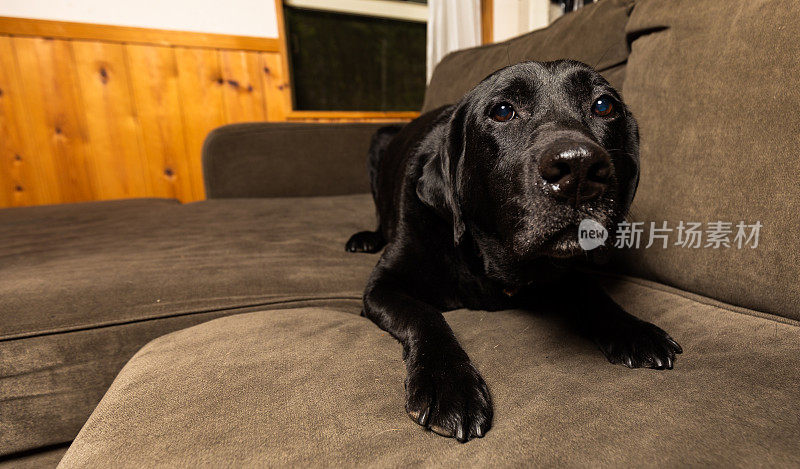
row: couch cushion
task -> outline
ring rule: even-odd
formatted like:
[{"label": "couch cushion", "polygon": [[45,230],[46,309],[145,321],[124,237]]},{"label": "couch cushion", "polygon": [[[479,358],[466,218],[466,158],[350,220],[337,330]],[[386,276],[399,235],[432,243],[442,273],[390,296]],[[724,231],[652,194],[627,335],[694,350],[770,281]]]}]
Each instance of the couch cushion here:
[{"label": "couch cushion", "polygon": [[757,248],[684,248],[673,244],[667,249],[640,249],[627,256],[626,268],[629,272],[746,307],[800,319],[800,184],[797,179],[800,172],[800,88],[796,79],[800,72],[800,21],[800,2],[793,0],[735,0],[724,2],[684,0],[644,0],[637,2],[627,29],[634,40],[624,83],[624,95],[639,122],[641,135],[641,182],[632,209],[633,220],[660,225],[666,220],[674,230],[682,222],[701,222],[703,230],[718,221],[734,223],[728,239],[734,240],[740,220],[749,225],[762,224]]},{"label": "couch cushion", "polygon": [[608,363],[592,345],[575,337],[549,312],[502,311],[493,313],[459,310],[444,315],[492,389],[496,407],[494,429],[484,438],[463,445],[421,430],[403,411],[403,368],[400,345],[365,318],[318,308],[260,312],[226,317],[165,336],[146,345],[123,369],[62,460],[61,467],[100,467],[123,464],[131,467],[168,466],[404,466],[408,464],[462,466],[732,466],[797,466],[800,462],[797,444],[800,440],[797,356],[800,352],[800,329],[796,322],[758,317],[738,308],[735,312],[702,298],[690,298],[651,283],[617,279],[607,286],[614,297],[631,311],[664,327],[685,347],[673,371],[632,370]]},{"label": "couch cushion", "polygon": [[591,65],[603,74],[616,89],[621,89],[628,49],[625,33],[625,26],[634,0],[602,0],[559,18],[548,27],[502,42],[484,46],[456,51],[445,56],[436,67],[426,91],[423,112],[457,101],[484,78],[498,69],[523,61],[546,61],[562,59],[574,59]]},{"label": "couch cushion", "polygon": [[7,458],[0,458],[0,469],[47,469],[56,468],[68,448],[68,445],[59,445],[61,446],[49,447],[39,451],[29,452]]},{"label": "couch cushion", "polygon": [[343,244],[354,231],[374,227],[374,208],[368,194],[350,196],[307,198],[211,200],[183,205],[168,200],[132,200],[0,210],[0,339],[90,328],[168,316],[310,298],[360,295],[367,275],[376,261],[375,256],[346,254]]},{"label": "couch cushion", "polygon": [[170,200],[133,200],[1,210],[0,215],[0,424],[0,455],[71,440],[125,361],[146,342],[162,334],[234,312],[261,309],[269,305],[330,304],[358,314],[365,281],[378,257],[344,252],[344,244],[351,233],[374,226],[374,211],[369,194],[323,198],[251,199],[220,199],[182,205]]},{"label": "couch cushion", "polygon": [[213,130],[205,140],[203,148],[203,172],[207,198],[220,198],[308,196],[364,193],[370,190],[366,162],[366,157],[373,134],[387,123],[298,123],[258,122],[226,125]]}]

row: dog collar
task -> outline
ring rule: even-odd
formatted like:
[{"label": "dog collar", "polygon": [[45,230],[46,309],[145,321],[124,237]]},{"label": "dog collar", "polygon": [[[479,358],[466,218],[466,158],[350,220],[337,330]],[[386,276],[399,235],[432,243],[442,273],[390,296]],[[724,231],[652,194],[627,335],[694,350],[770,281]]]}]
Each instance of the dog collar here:
[{"label": "dog collar", "polygon": [[519,288],[517,287],[507,287],[503,289],[503,293],[507,296],[509,297],[513,297],[515,295],[519,292]]}]

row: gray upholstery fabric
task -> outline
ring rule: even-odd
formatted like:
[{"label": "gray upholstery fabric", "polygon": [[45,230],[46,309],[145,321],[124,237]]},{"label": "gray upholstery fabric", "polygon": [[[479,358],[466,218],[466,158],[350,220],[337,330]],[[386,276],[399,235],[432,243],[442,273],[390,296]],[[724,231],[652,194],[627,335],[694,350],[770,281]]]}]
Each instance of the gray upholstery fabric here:
[{"label": "gray upholstery fabric", "polygon": [[312,196],[349,194],[370,192],[366,169],[367,153],[371,137],[378,128],[390,124],[358,123],[246,123],[223,126],[211,132],[205,142],[203,150],[204,176],[207,198]]},{"label": "gray upholstery fabric", "polygon": [[[636,4],[627,30],[635,39],[629,59],[624,87],[625,98],[639,122],[641,137],[641,182],[631,212],[631,220],[677,228],[680,222],[702,222],[703,248],[687,248],[673,244],[667,248],[638,249],[626,256],[625,268],[631,273],[743,306],[800,320],[800,184],[797,179],[800,172],[800,87],[796,86],[800,69],[800,21],[800,2],[793,0],[734,0],[723,2],[684,0],[641,0]],[[762,223],[757,248],[735,246],[736,224],[742,221],[746,224]],[[720,221],[731,224],[727,236],[732,248],[707,248],[709,224]],[[677,240],[677,232],[672,232],[672,243]]]},{"label": "gray upholstery fabric", "polygon": [[350,196],[264,199],[211,200],[181,205],[173,201],[145,199],[0,210],[0,340],[117,324],[131,321],[320,296],[328,297],[361,292],[367,274],[376,260],[344,252],[344,243],[353,232],[374,227],[374,209],[368,193]]},{"label": "gray upholstery fabric", "polygon": [[0,469],[49,469],[56,468],[58,464],[69,446],[63,445],[61,446],[51,447],[38,451],[23,454],[16,457],[5,459],[0,458]]},{"label": "gray upholstery fabric", "polygon": [[[144,344],[161,335],[234,313],[262,312],[223,318],[157,339],[138,353],[119,376],[65,458],[63,466],[332,465],[389,465],[688,466],[800,466],[798,374],[800,292],[797,173],[798,121],[798,3],[792,0],[636,0],[602,0],[543,29],[503,43],[449,54],[437,68],[426,94],[424,111],[452,102],[495,69],[523,60],[578,59],[596,67],[622,92],[639,120],[642,134],[642,177],[632,216],[640,221],[762,221],[761,247],[750,251],[651,249],[627,254],[623,267],[629,272],[764,312],[748,311],[637,279],[608,284],[623,307],[666,328],[686,348],[673,371],[630,370],[607,364],[594,347],[572,337],[549,312],[451,312],[446,317],[489,381],[497,403],[496,428],[484,439],[462,445],[419,430],[402,411],[402,368],[399,345],[358,314],[361,290],[377,257],[343,253],[342,244],[353,231],[374,227],[368,195],[253,200],[229,198],[352,194],[369,191],[364,161],[371,134],[383,124],[241,124],[221,128],[211,133],[203,151],[209,201],[183,206],[163,199],[0,210],[0,456],[72,440],[123,364]],[[56,450],[16,461],[49,463],[59,456]],[[302,306],[314,309],[277,311]]]},{"label": "gray upholstery fabric", "polygon": [[71,440],[125,361],[143,345],[159,335],[228,314],[262,308],[322,304],[359,311],[361,293],[377,257],[344,252],[344,244],[352,232],[374,227],[374,211],[369,195],[268,199],[220,199],[182,205],[170,200],[133,200],[0,210],[0,430],[0,455]]},{"label": "gray upholstery fabric", "polygon": [[672,371],[634,370],[608,363],[593,345],[578,338],[558,321],[557,311],[454,311],[444,315],[492,389],[496,410],[494,428],[482,439],[463,444],[424,431],[407,417],[403,409],[403,367],[400,345],[365,318],[319,308],[260,312],[226,317],[159,338],[146,346],[127,364],[61,461],[61,468],[120,466],[128,467],[267,466],[359,466],[656,467],[795,467],[800,465],[800,424],[799,368],[800,330],[796,323],[779,322],[692,300],[653,284],[625,280],[608,282],[609,291],[627,309],[666,328],[685,348]]}]

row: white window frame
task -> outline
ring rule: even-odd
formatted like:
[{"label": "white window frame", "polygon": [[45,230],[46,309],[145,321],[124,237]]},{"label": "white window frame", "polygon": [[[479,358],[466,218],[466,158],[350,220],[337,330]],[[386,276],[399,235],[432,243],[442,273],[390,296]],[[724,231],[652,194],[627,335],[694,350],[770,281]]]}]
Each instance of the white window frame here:
[{"label": "white window frame", "polygon": [[376,17],[415,22],[428,23],[428,8],[427,4],[389,0],[284,0],[284,5],[298,8],[333,12],[337,13]]}]

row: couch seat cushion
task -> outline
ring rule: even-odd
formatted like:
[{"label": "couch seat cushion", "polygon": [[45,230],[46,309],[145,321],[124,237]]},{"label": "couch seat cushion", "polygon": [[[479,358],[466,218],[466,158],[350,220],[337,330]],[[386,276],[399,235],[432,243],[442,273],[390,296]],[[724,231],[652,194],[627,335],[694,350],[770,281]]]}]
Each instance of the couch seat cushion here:
[{"label": "couch seat cushion", "polygon": [[685,347],[673,371],[631,370],[607,363],[594,346],[575,337],[549,312],[504,311],[495,313],[459,310],[445,316],[493,390],[496,408],[495,425],[485,438],[462,444],[422,431],[403,411],[403,368],[400,345],[365,318],[318,308],[258,312],[226,317],[164,336],[148,344],[125,366],[64,457],[60,467],[151,466],[361,466],[439,465],[566,466],[797,466],[800,462],[800,424],[799,368],[800,330],[796,322],[759,317],[741,309],[733,311],[703,298],[686,297],[652,283],[617,280],[609,283],[610,293],[629,310],[664,327]]},{"label": "couch seat cushion", "polygon": [[374,209],[369,195],[329,197],[268,199],[219,199],[181,205],[170,200],[132,200],[1,210],[0,220],[0,339],[102,326],[166,316],[287,301],[300,298],[353,296],[360,294],[376,257],[345,253],[343,244],[354,231],[374,227]]},{"label": "couch seat cushion", "polygon": [[163,334],[234,312],[294,305],[322,304],[359,313],[361,293],[377,256],[346,253],[343,244],[354,231],[374,227],[374,211],[369,194],[318,198],[250,199],[211,200],[183,205],[171,200],[132,200],[0,210],[0,429],[0,455],[71,440],[125,362],[145,343]]},{"label": "couch seat cushion", "polygon": [[0,458],[0,469],[49,469],[57,467],[64,454],[68,450],[68,445],[60,445],[45,448],[37,451],[23,453],[9,458]]}]

